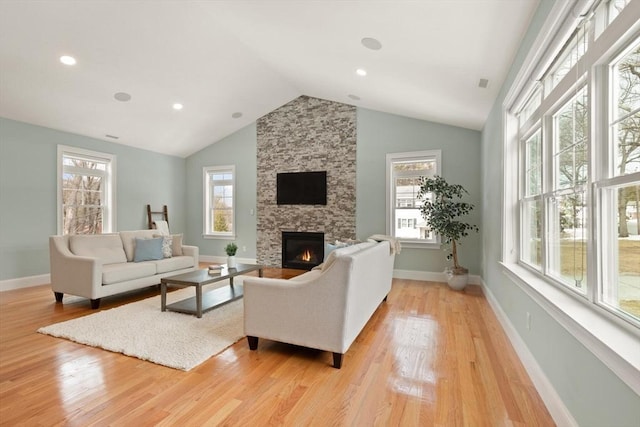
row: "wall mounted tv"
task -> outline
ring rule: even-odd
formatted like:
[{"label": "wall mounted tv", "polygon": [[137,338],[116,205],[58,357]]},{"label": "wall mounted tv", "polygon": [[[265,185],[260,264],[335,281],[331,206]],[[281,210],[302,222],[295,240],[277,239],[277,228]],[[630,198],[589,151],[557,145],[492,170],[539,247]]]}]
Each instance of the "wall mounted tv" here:
[{"label": "wall mounted tv", "polygon": [[327,190],[326,171],[316,171],[312,172],[301,172],[277,173],[277,205],[327,205]]}]

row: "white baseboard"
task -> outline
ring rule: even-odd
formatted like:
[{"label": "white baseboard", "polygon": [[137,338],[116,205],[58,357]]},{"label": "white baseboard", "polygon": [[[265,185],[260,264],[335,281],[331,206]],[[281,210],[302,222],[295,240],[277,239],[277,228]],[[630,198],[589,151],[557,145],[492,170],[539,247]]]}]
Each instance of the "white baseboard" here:
[{"label": "white baseboard", "polygon": [[[446,276],[444,272],[428,272],[424,271],[404,270],[395,269],[393,273],[393,277],[400,279],[419,280],[424,281],[443,282],[447,282]],[[482,282],[481,277],[477,275],[469,275],[469,284],[480,285]]]},{"label": "white baseboard", "polygon": [[11,290],[19,289],[42,285],[51,283],[50,274],[42,274],[44,275],[31,276],[12,279],[4,280],[0,281],[0,292]]},{"label": "white baseboard", "polygon": [[560,397],[540,366],[511,322],[486,284],[481,280],[481,285],[487,300],[511,343],[519,358],[555,422],[559,426],[578,426],[578,424],[562,401]]}]

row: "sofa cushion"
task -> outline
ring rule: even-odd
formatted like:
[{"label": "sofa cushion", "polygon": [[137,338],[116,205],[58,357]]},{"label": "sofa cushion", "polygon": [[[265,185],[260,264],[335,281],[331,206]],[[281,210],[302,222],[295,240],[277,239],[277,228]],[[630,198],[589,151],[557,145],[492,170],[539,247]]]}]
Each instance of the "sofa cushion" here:
[{"label": "sofa cushion", "polygon": [[152,276],[156,274],[156,265],[152,262],[131,263],[127,262],[128,263],[111,264],[103,266],[102,275],[102,284],[107,285],[140,278]]},{"label": "sofa cushion", "polygon": [[153,262],[156,264],[156,272],[160,274],[181,269],[193,267],[194,263],[193,257],[189,256],[176,256],[178,257],[167,258]]},{"label": "sofa cushion", "polygon": [[163,259],[163,254],[162,249],[163,239],[163,237],[156,238],[146,239],[136,238],[136,244],[134,252],[134,262],[138,262],[154,260],[159,260]]},{"label": "sofa cushion", "polygon": [[172,236],[172,256],[182,256],[183,254],[182,246],[183,234],[175,234],[173,235]]},{"label": "sofa cushion", "polygon": [[135,238],[141,238],[146,239],[153,238],[153,235],[157,233],[157,230],[137,230],[133,231],[123,231],[119,232],[123,247],[125,252],[127,261],[132,262],[134,258],[135,250]]},{"label": "sofa cushion", "polygon": [[126,262],[127,260],[120,237],[116,234],[103,234],[99,235],[73,235],[69,237],[69,248],[72,253],[79,256],[83,256],[99,258],[103,264],[109,264]]},{"label": "sofa cushion", "polygon": [[364,242],[344,247],[338,248],[332,251],[322,265],[322,270],[325,270],[331,266],[335,261],[337,257],[352,254],[373,246],[377,244],[373,242]]}]

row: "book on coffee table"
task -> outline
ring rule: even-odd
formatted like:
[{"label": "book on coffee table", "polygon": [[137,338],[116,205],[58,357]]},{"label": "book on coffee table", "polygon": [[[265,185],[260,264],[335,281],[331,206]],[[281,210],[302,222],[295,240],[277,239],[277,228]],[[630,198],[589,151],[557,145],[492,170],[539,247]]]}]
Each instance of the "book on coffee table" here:
[{"label": "book on coffee table", "polygon": [[210,275],[211,274],[220,274],[222,270],[222,265],[218,264],[211,264],[213,265],[209,265],[208,270]]}]

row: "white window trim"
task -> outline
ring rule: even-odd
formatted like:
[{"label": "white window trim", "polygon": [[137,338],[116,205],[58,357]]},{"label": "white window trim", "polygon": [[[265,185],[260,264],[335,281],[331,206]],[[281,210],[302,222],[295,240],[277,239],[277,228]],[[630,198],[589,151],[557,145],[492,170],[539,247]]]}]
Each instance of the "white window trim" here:
[{"label": "white window trim", "polygon": [[[203,167],[203,231],[202,236],[206,239],[212,239],[235,240],[237,228],[236,225],[237,210],[236,187],[236,172],[235,165],[228,165],[224,166],[213,166]],[[231,232],[223,233],[207,233],[208,227],[207,221],[208,215],[208,207],[210,204],[210,196],[208,175],[212,172],[216,172],[217,171],[232,171],[233,199],[233,229]]]},{"label": "white window trim", "polygon": [[66,145],[57,145],[57,234],[62,236],[64,219],[63,210],[63,190],[62,186],[63,168],[63,158],[65,155],[100,159],[108,162],[106,174],[107,178],[105,192],[105,207],[103,213],[103,234],[117,231],[116,214],[117,211],[116,206],[116,156],[112,154],[98,152]]},{"label": "white window trim", "polygon": [[[429,158],[434,158],[437,166],[436,174],[442,176],[442,152],[439,150],[429,150],[409,152],[393,153],[386,154],[386,214],[385,218],[387,235],[393,235],[392,227],[393,210],[392,206],[395,206],[394,192],[392,190],[392,170],[391,166],[393,162],[400,160],[407,160]],[[441,249],[441,241],[440,236],[436,236],[436,242],[427,242],[414,239],[406,239],[400,238],[399,240],[404,248],[433,249]]]},{"label": "white window trim", "polygon": [[[518,122],[515,115],[527,100],[526,95],[541,77],[542,72],[561,48],[568,34],[581,17],[573,11],[588,9],[592,2],[588,0],[579,0],[575,5],[570,2],[556,2],[503,102],[503,130],[504,134],[503,161],[502,263],[503,272],[552,317],[588,349],[636,393],[640,395],[640,358],[637,353],[640,340],[640,333],[638,329],[596,304],[589,302],[541,278],[537,273],[518,263],[518,232],[519,228],[518,185],[513,185],[514,179],[518,177]],[[640,30],[640,0],[628,4],[622,14],[600,35],[609,42],[609,51],[614,51],[635,38]],[[604,56],[605,52],[593,49],[588,55]],[[582,325],[590,325],[588,330]],[[601,41],[600,46],[607,44]]]}]

